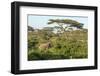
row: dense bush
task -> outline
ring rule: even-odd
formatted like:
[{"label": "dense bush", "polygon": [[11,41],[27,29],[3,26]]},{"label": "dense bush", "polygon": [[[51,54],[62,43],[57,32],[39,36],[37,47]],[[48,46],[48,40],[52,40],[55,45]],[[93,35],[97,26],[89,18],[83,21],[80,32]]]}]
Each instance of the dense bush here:
[{"label": "dense bush", "polygon": [[[77,30],[65,32],[59,35],[52,33],[54,32],[42,30],[39,30],[37,31],[28,32],[28,60],[48,60],[52,59],[50,60],[55,59],[72,59],[87,58],[88,56],[88,51],[87,36],[87,29],[86,31],[82,30]],[[44,43],[48,43],[46,42],[50,42],[51,46],[48,48],[44,50],[39,49],[39,46],[43,44]]]}]

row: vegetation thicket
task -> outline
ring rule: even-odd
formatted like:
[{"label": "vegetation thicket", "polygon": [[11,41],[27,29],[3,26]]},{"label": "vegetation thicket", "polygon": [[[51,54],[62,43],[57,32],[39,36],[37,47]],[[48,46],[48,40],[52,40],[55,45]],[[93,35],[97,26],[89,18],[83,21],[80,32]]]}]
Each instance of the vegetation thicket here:
[{"label": "vegetation thicket", "polygon": [[[28,60],[45,60],[62,59],[78,59],[87,58],[88,56],[88,42],[87,44],[88,36],[87,38],[88,34],[88,30],[83,28],[84,23],[80,23],[74,20],[66,19],[50,19],[47,24],[51,25],[53,27],[45,27],[41,29],[34,29],[33,27],[29,26],[28,27]],[[58,26],[53,26],[53,25],[57,25]],[[55,32],[56,29],[56,34]]]}]

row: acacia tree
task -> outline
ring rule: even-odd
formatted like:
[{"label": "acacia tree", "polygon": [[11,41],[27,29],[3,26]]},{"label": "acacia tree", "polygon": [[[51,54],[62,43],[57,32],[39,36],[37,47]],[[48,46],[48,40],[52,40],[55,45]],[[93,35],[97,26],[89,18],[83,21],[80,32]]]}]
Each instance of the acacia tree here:
[{"label": "acacia tree", "polygon": [[[59,27],[61,30],[61,32],[65,32],[70,26],[70,28],[75,27],[78,29],[82,29],[84,24],[82,23],[80,23],[77,21],[69,19],[50,19],[48,23],[48,24],[52,24],[56,23]],[[65,26],[65,27],[62,26],[66,25]]]}]

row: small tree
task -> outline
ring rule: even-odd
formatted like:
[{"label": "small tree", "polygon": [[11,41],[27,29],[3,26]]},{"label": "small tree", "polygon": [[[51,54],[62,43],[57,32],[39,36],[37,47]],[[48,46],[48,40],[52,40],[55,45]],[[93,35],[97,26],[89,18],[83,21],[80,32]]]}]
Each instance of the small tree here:
[{"label": "small tree", "polygon": [[33,27],[29,26],[28,27],[28,31],[34,31]]}]

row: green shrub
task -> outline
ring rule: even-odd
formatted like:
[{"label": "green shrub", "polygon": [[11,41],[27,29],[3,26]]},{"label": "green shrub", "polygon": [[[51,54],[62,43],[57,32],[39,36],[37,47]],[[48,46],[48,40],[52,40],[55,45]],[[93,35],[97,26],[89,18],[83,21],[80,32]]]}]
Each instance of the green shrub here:
[{"label": "green shrub", "polygon": [[[75,59],[84,58],[88,58],[88,49],[87,36],[87,32],[81,31],[76,30],[76,31],[67,32],[64,34],[60,34],[60,36],[58,36],[55,34],[51,32],[49,33],[51,34],[50,36],[47,32],[46,34],[46,31],[36,32],[38,33],[34,32],[34,31],[28,34],[28,60],[46,60],[61,59]],[[41,50],[39,49],[39,45],[43,43],[47,43],[45,42],[51,42],[51,47],[45,50]],[[65,36],[66,33],[66,38]]]}]

